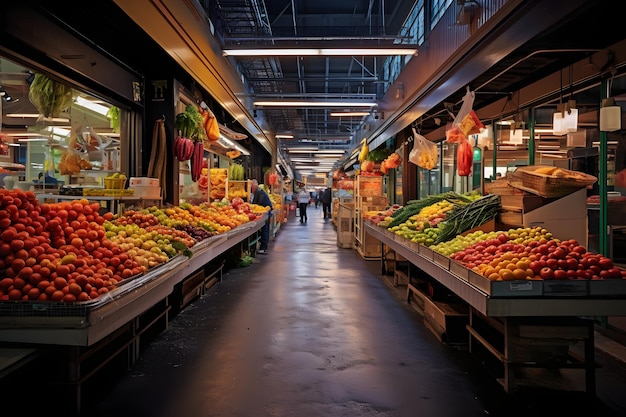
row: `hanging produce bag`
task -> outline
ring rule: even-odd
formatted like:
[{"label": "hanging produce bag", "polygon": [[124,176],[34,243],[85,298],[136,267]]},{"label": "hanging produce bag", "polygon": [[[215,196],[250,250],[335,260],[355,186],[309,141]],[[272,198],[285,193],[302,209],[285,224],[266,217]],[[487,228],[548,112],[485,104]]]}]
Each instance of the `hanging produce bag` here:
[{"label": "hanging produce bag", "polygon": [[480,133],[485,127],[477,116],[473,109],[475,93],[470,91],[468,86],[467,88],[461,108],[457,114],[450,128],[446,132],[446,138],[449,143],[459,143],[463,140],[468,139],[469,135]]},{"label": "hanging produce bag", "polygon": [[409,161],[422,168],[430,170],[436,167],[439,155],[438,151],[438,147],[435,143],[430,141],[423,136],[417,133],[415,129],[413,129],[414,146],[409,155]]},{"label": "hanging produce bag", "polygon": [[457,144],[457,171],[459,176],[464,176],[466,177],[470,175],[472,169],[473,159],[473,148],[469,141],[466,139]]}]

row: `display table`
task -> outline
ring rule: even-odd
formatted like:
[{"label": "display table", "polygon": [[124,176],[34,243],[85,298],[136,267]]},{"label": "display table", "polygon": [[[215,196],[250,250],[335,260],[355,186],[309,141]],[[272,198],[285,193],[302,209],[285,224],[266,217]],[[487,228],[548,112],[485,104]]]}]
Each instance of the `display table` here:
[{"label": "display table", "polygon": [[[524,366],[531,367],[581,368],[586,371],[586,391],[595,395],[595,367],[593,329],[592,321],[581,318],[597,316],[626,316],[626,295],[593,295],[533,296],[531,291],[525,292],[523,287],[519,292],[511,291],[510,296],[492,296],[473,284],[467,278],[467,268],[459,268],[459,264],[448,262],[434,255],[432,250],[410,242],[369,222],[364,226],[371,235],[405,258],[412,264],[454,293],[469,305],[471,313],[468,325],[470,347],[476,341],[503,363],[504,371],[503,385],[507,393],[514,388],[514,370]],[[548,361],[543,358],[525,358],[519,348],[524,344],[535,350],[540,346],[547,346],[550,354],[557,361]],[[571,360],[569,352],[560,352],[564,345],[578,341],[584,342],[584,357],[577,361]],[[498,343],[492,342],[481,332],[481,326],[486,326],[500,334],[503,339]],[[409,278],[407,297],[414,291],[418,291]],[[520,284],[511,280],[511,286]],[[538,324],[536,318],[543,318]]]},{"label": "display table", "polygon": [[67,377],[61,376],[60,384],[68,384],[74,387],[75,412],[80,411],[81,384],[114,358],[127,350],[129,366],[138,358],[142,337],[146,331],[151,330],[158,324],[166,330],[171,308],[170,299],[176,287],[191,276],[195,276],[213,260],[226,251],[254,237],[266,222],[267,215],[256,221],[245,223],[228,232],[213,236],[200,242],[191,248],[193,255],[189,257],[180,255],[136,278],[120,283],[119,287],[95,300],[73,303],[24,301],[0,302],[0,346],[32,349],[38,346],[44,351],[48,348],[61,353],[57,360],[67,366]]}]

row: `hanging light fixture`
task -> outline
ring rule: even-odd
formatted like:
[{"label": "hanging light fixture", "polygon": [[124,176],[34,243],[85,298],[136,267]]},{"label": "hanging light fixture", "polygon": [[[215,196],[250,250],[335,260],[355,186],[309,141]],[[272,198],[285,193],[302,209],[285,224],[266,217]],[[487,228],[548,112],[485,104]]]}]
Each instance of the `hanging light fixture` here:
[{"label": "hanging light fixture", "polygon": [[599,123],[600,131],[609,132],[617,131],[621,129],[621,106],[616,105],[615,101],[613,97],[609,97],[602,100],[602,104],[600,110],[600,118]]},{"label": "hanging light fixture", "polygon": [[[561,74],[560,97],[556,111],[553,116],[553,131],[555,135],[560,136],[577,132],[578,124],[578,110],[576,107],[576,100],[571,99],[564,103],[563,100],[563,88],[562,71]],[[574,93],[571,91],[573,74],[570,73],[570,97]]]},{"label": "hanging light fixture", "polygon": [[510,125],[510,130],[509,143],[514,144],[523,144],[523,133],[524,123],[520,121],[516,121]]}]

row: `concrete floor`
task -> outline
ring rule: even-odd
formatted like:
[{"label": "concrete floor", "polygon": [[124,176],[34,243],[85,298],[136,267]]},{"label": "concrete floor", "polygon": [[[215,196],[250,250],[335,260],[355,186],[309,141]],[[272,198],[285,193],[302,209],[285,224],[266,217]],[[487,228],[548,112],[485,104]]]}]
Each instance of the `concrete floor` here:
[{"label": "concrete floor", "polygon": [[[149,344],[134,367],[108,385],[102,385],[96,396],[84,404],[86,415],[97,417],[274,417],[352,416],[403,417],[567,415],[626,416],[626,371],[623,363],[598,354],[598,396],[590,400],[582,392],[547,388],[524,388],[507,396],[488,370],[488,364],[465,349],[442,344],[424,325],[422,319],[390,284],[389,278],[381,275],[379,261],[364,261],[355,250],[337,248],[335,229],[330,220],[322,220],[322,211],[311,206],[308,211],[308,222],[301,224],[293,213],[270,244],[269,254],[259,254],[252,266],[228,270],[221,281],[175,317],[168,328]],[[582,376],[557,375],[574,383],[582,381]],[[554,381],[556,370],[536,378]]]}]

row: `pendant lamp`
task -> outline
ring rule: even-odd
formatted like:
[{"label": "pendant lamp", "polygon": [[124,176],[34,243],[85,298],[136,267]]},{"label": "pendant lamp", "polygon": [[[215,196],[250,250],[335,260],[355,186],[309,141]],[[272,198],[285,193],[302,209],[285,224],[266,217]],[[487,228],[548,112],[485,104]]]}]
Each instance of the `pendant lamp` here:
[{"label": "pendant lamp", "polygon": [[568,100],[565,107],[563,115],[563,127],[566,131],[566,133],[573,133],[577,132],[578,120],[578,109],[574,107],[576,107],[576,100]]},{"label": "pendant lamp", "polygon": [[513,127],[510,132],[509,143],[514,144],[523,144],[523,129],[520,127]]},{"label": "pendant lamp", "polygon": [[600,131],[609,132],[617,131],[621,129],[621,107],[617,105],[612,97],[609,97],[602,100],[602,105],[600,109],[600,118],[599,123]]},{"label": "pendant lamp", "polygon": [[556,112],[553,115],[553,131],[554,135],[560,136],[568,134],[565,124],[564,115],[564,108],[562,103],[558,103]]}]

